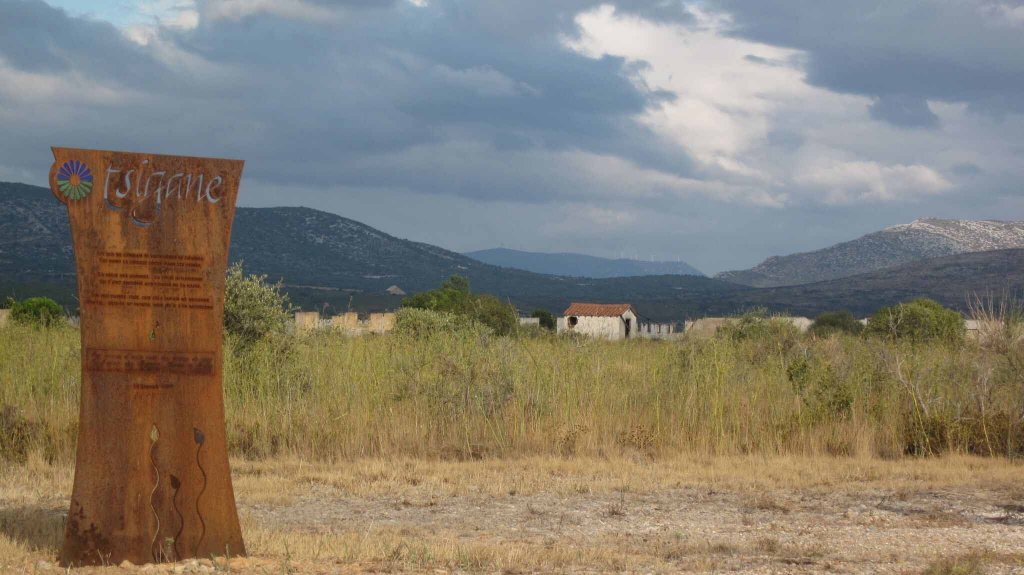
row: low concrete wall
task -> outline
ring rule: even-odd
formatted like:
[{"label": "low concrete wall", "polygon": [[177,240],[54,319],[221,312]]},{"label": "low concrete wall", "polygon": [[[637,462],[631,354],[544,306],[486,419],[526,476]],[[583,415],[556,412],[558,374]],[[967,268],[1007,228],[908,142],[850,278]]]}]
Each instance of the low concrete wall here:
[{"label": "low concrete wall", "polygon": [[[736,321],[736,318],[713,317],[684,322],[684,333],[692,337],[712,337],[717,333],[718,329],[731,323]],[[795,316],[791,317],[785,316],[775,316],[770,319],[781,320],[790,323],[802,333],[806,333],[814,322],[810,318]]]},{"label": "low concrete wall", "polygon": [[385,313],[371,313],[369,317],[367,328],[370,333],[379,334],[387,333],[393,330],[395,325],[395,314],[390,312]]},{"label": "low concrete wall", "polygon": [[1004,338],[1013,339],[1014,342],[1019,341],[1024,335],[1018,330],[1013,330],[1008,335],[1006,326],[1003,322],[996,320],[976,320],[970,319],[965,321],[965,334],[967,338],[985,344],[992,343]]},{"label": "low concrete wall", "polygon": [[637,337],[648,339],[669,339],[677,336],[675,329],[675,324],[669,323],[641,323],[637,332]]},{"label": "low concrete wall", "polygon": [[727,325],[734,320],[728,318],[714,317],[685,322],[684,327],[684,333],[688,336],[702,338],[700,337],[708,338],[713,337],[717,332],[719,328]]},{"label": "low concrete wall", "polygon": [[358,330],[360,326],[359,325],[358,314],[355,312],[346,312],[348,313],[333,316],[330,320],[330,324],[331,328],[344,330],[351,332]]},{"label": "low concrete wall", "polygon": [[521,317],[517,319],[519,319],[519,324],[522,326],[535,326],[540,327],[540,318],[526,317],[527,318]]},{"label": "low concrete wall", "polygon": [[307,333],[319,328],[320,324],[320,312],[313,311],[309,312],[295,312],[295,329],[296,333]]},{"label": "low concrete wall", "polygon": [[798,317],[780,317],[779,319],[785,320],[789,322],[801,332],[804,333],[808,331],[810,327],[813,323],[813,320],[805,317]]}]

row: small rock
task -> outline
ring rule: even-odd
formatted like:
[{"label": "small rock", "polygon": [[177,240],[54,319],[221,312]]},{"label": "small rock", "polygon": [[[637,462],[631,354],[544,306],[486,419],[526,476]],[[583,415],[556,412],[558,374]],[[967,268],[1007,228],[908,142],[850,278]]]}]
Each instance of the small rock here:
[{"label": "small rock", "polygon": [[125,560],[120,563],[119,567],[122,569],[132,569],[136,566],[133,563],[127,560]]},{"label": "small rock", "polygon": [[243,557],[237,557],[230,560],[229,565],[232,570],[237,569],[244,569],[249,567],[250,563],[248,559]]},{"label": "small rock", "polygon": [[50,562],[44,561],[38,561],[35,566],[37,570],[48,570],[52,568],[53,566]]},{"label": "small rock", "polygon": [[204,559],[199,559],[199,563],[201,566],[212,567],[213,563],[210,559],[206,558],[202,558]]}]

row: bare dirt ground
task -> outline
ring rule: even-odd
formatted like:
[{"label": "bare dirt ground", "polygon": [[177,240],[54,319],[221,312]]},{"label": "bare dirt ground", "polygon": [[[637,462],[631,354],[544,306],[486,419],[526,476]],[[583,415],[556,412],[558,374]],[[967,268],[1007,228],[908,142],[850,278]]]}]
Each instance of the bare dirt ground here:
[{"label": "bare dirt ground", "polygon": [[[856,459],[700,458],[651,461],[639,457],[610,459],[539,459],[454,462],[368,460],[327,465],[292,461],[234,462],[237,497],[250,557],[159,565],[75,569],[73,573],[170,572],[302,573],[414,572],[419,573],[469,572],[523,573],[536,572],[935,573],[1024,573],[1024,466],[1002,460],[951,458],[889,462]],[[31,462],[0,471],[0,571],[47,573],[64,571],[54,564],[70,489],[71,469]]]}]

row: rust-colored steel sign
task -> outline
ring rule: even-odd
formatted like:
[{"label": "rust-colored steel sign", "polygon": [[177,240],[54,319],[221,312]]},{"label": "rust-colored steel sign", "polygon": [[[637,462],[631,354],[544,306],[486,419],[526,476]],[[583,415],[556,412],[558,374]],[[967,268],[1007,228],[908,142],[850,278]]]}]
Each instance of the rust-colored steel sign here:
[{"label": "rust-colored steel sign", "polygon": [[228,464],[222,384],[222,331],[225,271],[242,161],[76,149],[54,148],[55,161],[49,175],[52,192],[68,209],[76,261],[81,320],[82,380],[79,430],[74,485],[61,560],[63,564],[140,563],[244,553]]}]

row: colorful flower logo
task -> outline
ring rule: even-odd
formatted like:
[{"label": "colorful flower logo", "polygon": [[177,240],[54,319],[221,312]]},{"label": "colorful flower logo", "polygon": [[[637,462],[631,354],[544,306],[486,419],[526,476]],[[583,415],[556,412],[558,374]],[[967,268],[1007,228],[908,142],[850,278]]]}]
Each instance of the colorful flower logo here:
[{"label": "colorful flower logo", "polygon": [[77,200],[87,197],[92,190],[93,184],[93,176],[87,166],[83,163],[76,160],[71,160],[64,163],[57,172],[57,180],[58,188],[65,197],[72,200]]}]

